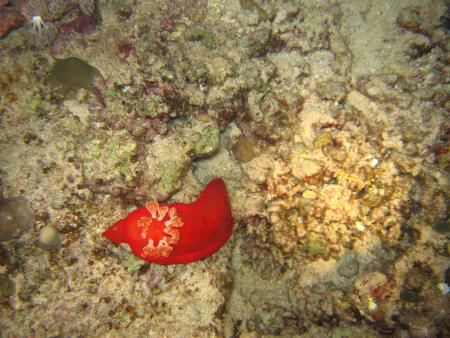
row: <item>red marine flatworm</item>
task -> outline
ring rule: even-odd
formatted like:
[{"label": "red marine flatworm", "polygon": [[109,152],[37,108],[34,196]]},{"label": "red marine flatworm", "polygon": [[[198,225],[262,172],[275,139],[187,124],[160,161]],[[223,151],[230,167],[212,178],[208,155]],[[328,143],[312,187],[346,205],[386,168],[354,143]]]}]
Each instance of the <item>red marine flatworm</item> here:
[{"label": "red marine flatworm", "polygon": [[216,178],[209,182],[196,201],[191,204],[177,202],[161,205],[155,201],[150,201],[146,205],[133,211],[123,219],[116,222],[102,234],[116,244],[127,243],[135,255],[147,261],[159,264],[174,264],[187,263],[205,258],[216,252],[230,237],[232,233],[232,215],[226,188],[222,179]]}]

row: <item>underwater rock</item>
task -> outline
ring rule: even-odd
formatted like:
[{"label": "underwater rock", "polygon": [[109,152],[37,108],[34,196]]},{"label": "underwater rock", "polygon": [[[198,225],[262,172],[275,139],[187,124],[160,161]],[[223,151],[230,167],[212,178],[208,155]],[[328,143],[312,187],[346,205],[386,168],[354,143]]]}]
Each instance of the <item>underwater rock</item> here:
[{"label": "underwater rock", "polygon": [[145,159],[143,176],[142,174],[139,184],[136,188],[135,192],[139,199],[150,199],[164,200],[180,189],[183,177],[188,167],[191,162],[191,158],[187,155],[187,148],[179,142],[179,135],[171,134],[166,138],[157,137],[148,149]]},{"label": "underwater rock", "polygon": [[202,122],[200,121],[193,121],[190,128],[186,129],[186,138],[188,141],[188,146],[192,152],[192,156],[197,158],[209,156],[216,152],[219,148],[220,144],[219,134],[219,130],[217,124],[211,121]]},{"label": "underwater rock", "polygon": [[31,228],[34,220],[32,212],[28,205],[27,199],[20,197],[13,197],[15,198],[10,198],[0,201],[0,241],[6,241],[19,236],[24,232]]},{"label": "underwater rock", "polygon": [[316,177],[320,182],[320,176],[322,169],[319,163],[312,159],[306,158],[306,151],[302,147],[298,147],[293,149],[291,156],[291,162],[292,174],[297,178],[303,180],[310,181]]},{"label": "underwater rock", "polygon": [[358,274],[359,268],[359,263],[356,256],[351,254],[350,255],[344,256],[338,268],[337,269],[338,274],[342,276],[347,278],[351,278]]},{"label": "underwater rock", "polygon": [[62,241],[62,236],[56,229],[51,226],[45,226],[40,230],[39,237],[39,246],[43,249],[48,250],[52,250],[58,248]]},{"label": "underwater rock", "polygon": [[261,105],[261,101],[264,97],[264,93],[260,93],[255,90],[251,90],[248,95],[247,103],[249,115],[253,121],[258,122],[262,122],[264,118],[264,114],[260,106]]},{"label": "underwater rock", "polygon": [[185,11],[186,15],[191,21],[195,22],[199,22],[204,20],[206,16],[208,7],[208,1],[206,0],[191,0],[187,1],[183,0],[181,3],[185,6]]},{"label": "underwater rock", "polygon": [[448,233],[450,230],[450,224],[448,219],[440,219],[433,223],[432,227],[436,232],[441,233]]},{"label": "underwater rock", "polygon": [[317,93],[321,99],[326,100],[332,100],[337,102],[341,102],[345,98],[346,92],[346,86],[344,82],[340,81],[334,81],[330,80],[328,81],[322,81],[317,84]]}]

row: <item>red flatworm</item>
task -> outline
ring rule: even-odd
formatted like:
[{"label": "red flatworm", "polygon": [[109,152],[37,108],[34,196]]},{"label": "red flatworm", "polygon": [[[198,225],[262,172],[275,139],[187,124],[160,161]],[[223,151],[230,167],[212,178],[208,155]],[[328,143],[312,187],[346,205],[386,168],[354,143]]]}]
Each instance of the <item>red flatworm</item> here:
[{"label": "red flatworm", "polygon": [[174,264],[187,263],[205,258],[216,252],[230,237],[232,233],[232,214],[225,184],[222,179],[216,178],[209,182],[196,201],[191,204],[177,202],[161,205],[155,201],[150,201],[143,207],[137,209],[129,214],[123,219],[116,222],[102,234],[116,244],[127,243],[135,255],[147,261],[159,264]]}]

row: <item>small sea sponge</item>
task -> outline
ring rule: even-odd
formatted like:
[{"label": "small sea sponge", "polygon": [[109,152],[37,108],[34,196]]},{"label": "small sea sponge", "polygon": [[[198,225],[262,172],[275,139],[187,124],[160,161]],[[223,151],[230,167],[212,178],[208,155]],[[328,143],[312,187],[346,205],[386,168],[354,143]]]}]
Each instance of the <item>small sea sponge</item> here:
[{"label": "small sea sponge", "polygon": [[59,247],[62,242],[63,237],[62,236],[54,227],[50,226],[45,226],[40,230],[39,237],[39,245],[42,249],[49,250],[53,250]]},{"label": "small sea sponge", "polygon": [[244,163],[251,161],[256,155],[255,146],[255,144],[250,140],[241,135],[238,139],[236,143],[232,146],[232,149],[233,153],[238,160]]},{"label": "small sea sponge", "polygon": [[0,241],[6,241],[19,236],[28,229],[30,229],[34,221],[32,212],[26,199],[21,197],[14,197],[0,200]]}]

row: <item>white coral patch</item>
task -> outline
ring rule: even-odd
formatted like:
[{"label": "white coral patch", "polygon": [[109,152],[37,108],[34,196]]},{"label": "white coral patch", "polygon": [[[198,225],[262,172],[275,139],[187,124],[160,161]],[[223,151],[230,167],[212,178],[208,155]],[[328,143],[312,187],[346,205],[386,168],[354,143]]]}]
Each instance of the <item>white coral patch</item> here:
[{"label": "white coral patch", "polygon": [[33,16],[31,20],[32,20],[31,25],[34,31],[39,32],[45,27],[45,26],[44,22],[41,16],[35,15],[37,16]]}]

